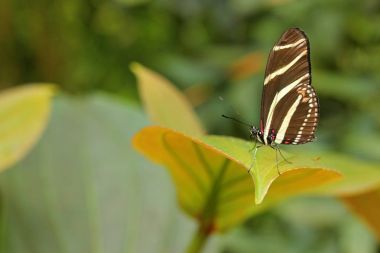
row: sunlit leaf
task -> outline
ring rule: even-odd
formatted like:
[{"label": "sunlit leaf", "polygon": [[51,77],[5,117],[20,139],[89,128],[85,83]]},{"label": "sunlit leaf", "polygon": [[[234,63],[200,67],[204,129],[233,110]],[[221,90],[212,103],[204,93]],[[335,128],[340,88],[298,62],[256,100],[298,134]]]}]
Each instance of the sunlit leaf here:
[{"label": "sunlit leaf", "polygon": [[7,90],[0,93],[0,170],[4,170],[22,158],[30,149],[33,146],[40,136],[47,123],[50,110],[50,105],[53,92],[53,86],[47,85],[26,85],[20,87]]},{"label": "sunlit leaf", "polygon": [[379,241],[380,239],[380,218],[379,214],[380,206],[380,190],[378,189],[372,191],[357,195],[349,196],[341,198],[350,208],[353,212],[359,215],[368,225],[375,233]]},{"label": "sunlit leaf", "polygon": [[[328,168],[333,168],[322,165],[320,159],[307,156],[294,156],[281,151],[282,153],[290,163],[284,161],[276,151],[266,146],[260,148],[256,155],[256,162],[253,161],[253,151],[254,143],[235,138],[229,137],[207,136],[202,139],[209,144],[217,148],[241,163],[247,168],[251,168],[250,173],[255,183],[255,197],[256,203],[261,203],[266,195],[273,182],[278,178],[279,179],[270,191],[271,198],[278,198],[299,192],[304,192],[330,181],[340,178],[339,173]],[[277,161],[279,162],[277,167]]]},{"label": "sunlit leaf", "polygon": [[[225,230],[242,221],[257,210],[261,206],[255,206],[255,195],[257,204],[262,201],[273,181],[279,177],[275,164],[276,160],[272,150],[263,150],[258,157],[257,163],[260,167],[252,168],[253,182],[247,171],[251,164],[250,148],[249,143],[235,138],[217,137],[205,137],[201,140],[189,137],[175,131],[160,127],[148,127],[141,130],[135,137],[133,141],[135,147],[155,162],[166,166],[171,174],[176,187],[178,200],[182,208],[190,215],[194,217],[201,223],[212,231]],[[334,171],[321,168],[318,162],[311,159],[300,159],[291,164],[280,163],[279,167],[282,173],[278,185],[274,184],[272,195],[273,200],[277,200],[293,194],[306,191],[323,184],[338,179],[341,175]],[[209,145],[202,141],[208,141]]]},{"label": "sunlit leaf", "polygon": [[175,131],[159,127],[150,127],[142,130],[134,137],[134,146],[139,150],[156,162],[167,166],[177,189],[177,197],[182,208],[190,215],[208,224],[212,230],[219,230],[229,226],[249,214],[249,208],[254,204],[254,192],[253,183],[243,166],[221,155],[211,147]]},{"label": "sunlit leaf", "polygon": [[318,189],[318,192],[328,195],[341,196],[346,196],[355,195],[366,192],[376,189],[380,187],[380,172],[379,165],[356,159],[349,157],[351,156],[334,153],[326,153],[320,155],[320,161],[323,166],[327,166],[335,169],[339,171],[343,176],[342,180],[338,181],[322,187]]},{"label": "sunlit leaf", "polygon": [[146,111],[153,121],[163,126],[172,128],[191,135],[202,135],[204,132],[203,128],[198,118],[194,112],[189,102],[179,90],[167,80],[158,74],[150,70],[139,64],[134,63],[131,67],[138,79],[138,85],[140,96],[144,104]]},{"label": "sunlit leaf", "polygon": [[[292,155],[282,152],[286,158],[293,163],[289,164],[281,160],[278,154],[278,158],[276,158],[276,151],[262,146],[257,153],[257,164],[261,166],[258,173],[262,173],[263,168],[272,166],[272,170],[276,167],[275,164],[276,159],[280,159],[280,168],[281,173],[285,171],[289,170],[293,167],[300,168],[327,168],[335,170],[343,175],[341,179],[329,184],[313,189],[313,191],[321,194],[337,196],[357,194],[360,192],[366,192],[380,187],[380,172],[378,165],[349,157],[350,156],[334,153],[325,153],[312,156],[307,153],[301,153],[296,155]],[[252,166],[252,151],[253,143],[234,138],[228,137],[230,141],[226,142],[226,137],[207,136],[202,139],[208,143],[224,151],[240,161],[247,166]],[[273,170],[271,174],[274,177],[276,174]]]}]

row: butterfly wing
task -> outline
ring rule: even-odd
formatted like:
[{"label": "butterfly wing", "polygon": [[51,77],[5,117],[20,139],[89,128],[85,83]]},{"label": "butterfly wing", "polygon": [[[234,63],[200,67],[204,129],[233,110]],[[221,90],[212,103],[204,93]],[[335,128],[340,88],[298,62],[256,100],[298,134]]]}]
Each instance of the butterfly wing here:
[{"label": "butterfly wing", "polygon": [[[265,142],[268,143],[274,142],[278,144],[301,144],[309,142],[313,140],[319,117],[319,103],[315,92],[311,84],[311,72],[309,42],[304,32],[297,28],[291,28],[284,33],[272,49],[270,53],[265,73],[264,86],[262,96],[260,127],[263,133]],[[266,140],[272,137],[272,141]]]}]

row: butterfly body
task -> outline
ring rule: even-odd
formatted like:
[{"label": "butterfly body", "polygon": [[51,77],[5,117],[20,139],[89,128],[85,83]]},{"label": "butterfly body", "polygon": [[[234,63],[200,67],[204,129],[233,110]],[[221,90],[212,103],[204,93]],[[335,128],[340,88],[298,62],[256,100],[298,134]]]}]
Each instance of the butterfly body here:
[{"label": "butterfly body", "polygon": [[250,134],[252,138],[254,138],[264,145],[268,145],[272,146],[280,143],[275,143],[276,135],[276,131],[275,133],[274,129],[271,129],[268,135],[268,136],[265,137],[263,131],[253,126],[250,130]]},{"label": "butterfly body", "polygon": [[311,70],[309,42],[307,37],[304,32],[297,28],[289,28],[281,37],[272,49],[269,56],[266,68],[264,82],[264,86],[262,94],[260,128],[252,127],[250,130],[251,136],[263,144],[275,147],[280,144],[291,144],[295,145],[310,142],[315,138],[314,134],[318,123],[319,115],[319,102],[313,87],[311,85]]}]

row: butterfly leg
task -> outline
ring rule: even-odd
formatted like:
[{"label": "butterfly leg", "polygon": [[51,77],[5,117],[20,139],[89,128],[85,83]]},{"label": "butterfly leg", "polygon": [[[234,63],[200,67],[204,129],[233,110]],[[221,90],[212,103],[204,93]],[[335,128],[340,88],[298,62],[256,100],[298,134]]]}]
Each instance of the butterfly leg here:
[{"label": "butterfly leg", "polygon": [[253,147],[248,151],[251,152],[256,149],[257,145],[257,138],[255,138],[255,143]]},{"label": "butterfly leg", "polygon": [[279,150],[277,146],[276,145],[275,151],[276,149],[276,164],[278,175],[282,175],[281,174],[279,170],[279,166],[277,165],[279,165],[278,158],[278,150]]},{"label": "butterfly leg", "polygon": [[250,150],[250,153],[253,149],[254,150],[253,153],[253,161],[248,171],[249,175],[251,171],[251,170],[256,162],[256,157],[257,151],[261,146],[262,148],[262,145],[258,146],[257,143],[257,142],[256,140],[254,148]]},{"label": "butterfly leg", "polygon": [[253,160],[256,161],[256,157],[257,151],[261,146],[262,148],[262,145],[258,146],[256,146],[254,151]]},{"label": "butterfly leg", "polygon": [[284,161],[285,161],[290,164],[291,162],[286,159],[282,153],[278,145],[277,144],[272,146],[271,147],[276,150],[276,165],[279,176],[282,173],[280,173],[278,165],[279,165],[278,154],[279,152],[280,154]]},{"label": "butterfly leg", "polygon": [[277,147],[277,148],[281,156],[284,160],[285,161],[290,164],[292,163],[286,159],[282,153],[278,146]]}]

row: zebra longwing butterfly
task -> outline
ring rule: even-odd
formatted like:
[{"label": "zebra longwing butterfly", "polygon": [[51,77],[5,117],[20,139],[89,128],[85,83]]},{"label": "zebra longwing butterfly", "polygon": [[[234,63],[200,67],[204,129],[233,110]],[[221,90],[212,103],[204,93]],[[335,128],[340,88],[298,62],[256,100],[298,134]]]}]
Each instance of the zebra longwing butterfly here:
[{"label": "zebra longwing butterfly", "polygon": [[276,148],[278,144],[303,144],[311,141],[315,138],[314,134],[319,120],[319,103],[315,92],[311,84],[311,71],[309,42],[307,37],[304,32],[297,28],[291,28],[286,31],[272,49],[269,56],[265,73],[264,86],[262,94],[261,109],[260,128],[252,127],[250,131],[252,136],[265,145],[269,145]]}]

